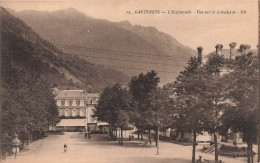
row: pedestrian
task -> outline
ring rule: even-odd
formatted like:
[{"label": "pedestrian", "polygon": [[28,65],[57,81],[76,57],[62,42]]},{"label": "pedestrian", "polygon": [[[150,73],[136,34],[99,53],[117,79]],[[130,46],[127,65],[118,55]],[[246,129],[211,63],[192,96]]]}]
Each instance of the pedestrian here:
[{"label": "pedestrian", "polygon": [[197,159],[196,163],[202,163],[202,156],[200,155],[198,161]]},{"label": "pedestrian", "polygon": [[67,144],[65,142],[64,147],[64,152],[68,151],[67,150]]}]

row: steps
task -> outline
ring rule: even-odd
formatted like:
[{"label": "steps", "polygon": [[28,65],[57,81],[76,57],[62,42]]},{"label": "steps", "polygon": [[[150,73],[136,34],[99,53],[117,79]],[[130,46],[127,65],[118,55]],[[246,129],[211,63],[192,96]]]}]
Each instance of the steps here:
[{"label": "steps", "polygon": [[[208,148],[203,150],[203,152],[207,153],[211,153],[215,151],[215,145],[214,144],[212,145]],[[218,149],[223,145],[219,144],[218,144]]]}]

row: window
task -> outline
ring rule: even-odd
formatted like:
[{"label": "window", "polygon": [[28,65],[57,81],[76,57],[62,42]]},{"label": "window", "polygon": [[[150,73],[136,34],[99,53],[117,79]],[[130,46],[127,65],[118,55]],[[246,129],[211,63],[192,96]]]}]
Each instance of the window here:
[{"label": "window", "polygon": [[61,106],[64,106],[65,104],[65,100],[62,100],[61,102]]},{"label": "window", "polygon": [[57,110],[59,111],[59,116],[60,116],[64,115],[62,113],[62,109]]},{"label": "window", "polygon": [[73,102],[71,99],[69,102],[69,106],[72,106]]},{"label": "window", "polygon": [[65,112],[65,117],[68,117],[69,115],[69,109],[66,109]]},{"label": "window", "polygon": [[80,115],[81,117],[85,117],[86,116],[85,109],[80,109]]},{"label": "window", "polygon": [[72,116],[75,117],[77,116],[77,111],[78,110],[74,109],[72,111]]},{"label": "window", "polygon": [[77,106],[80,106],[80,100],[77,100],[76,103]]}]

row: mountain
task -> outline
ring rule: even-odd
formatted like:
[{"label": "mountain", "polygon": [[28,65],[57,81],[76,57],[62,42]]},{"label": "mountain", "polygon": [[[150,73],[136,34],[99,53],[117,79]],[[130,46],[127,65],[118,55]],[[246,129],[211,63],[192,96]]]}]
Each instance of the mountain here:
[{"label": "mountain", "polygon": [[58,85],[58,87],[63,89],[67,88],[74,89],[86,89],[89,91],[102,91],[106,86],[110,86],[116,83],[126,84],[126,83],[130,78],[122,73],[113,69],[87,62],[87,61],[76,56],[69,55],[64,53],[49,42],[41,38],[41,36],[36,33],[27,25],[21,20],[13,16],[5,9],[1,7],[0,14],[2,22],[1,33],[3,40],[1,41],[2,59],[2,68],[7,68],[7,65],[11,64],[11,66],[15,68],[40,77],[41,79],[45,81],[50,85]]},{"label": "mountain", "polygon": [[21,19],[43,38],[49,41],[66,53],[75,54],[84,58],[90,62],[103,65],[107,65],[107,67],[112,67],[123,72],[128,75],[136,75],[141,72],[145,72],[153,69],[157,71],[163,82],[169,82],[174,80],[179,71],[181,71],[191,56],[196,55],[196,51],[179,43],[178,41],[169,35],[159,31],[153,27],[145,27],[138,25],[131,25],[128,21],[118,22],[112,22],[105,20],[89,17],[73,8],[68,8],[70,9],[55,11],[53,12],[28,10],[19,12],[11,11],[15,16]]}]

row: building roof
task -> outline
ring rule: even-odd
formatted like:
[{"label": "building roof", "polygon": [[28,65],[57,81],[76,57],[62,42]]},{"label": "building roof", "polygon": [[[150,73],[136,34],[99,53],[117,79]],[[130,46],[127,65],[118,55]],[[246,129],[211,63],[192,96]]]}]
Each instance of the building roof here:
[{"label": "building roof", "polygon": [[99,93],[87,93],[87,103],[88,105],[92,105],[95,104],[93,105],[97,104],[99,97]]},{"label": "building roof", "polygon": [[55,126],[61,126],[59,127],[66,126],[86,126],[87,122],[87,120],[85,119],[61,119],[61,121]]},{"label": "building roof", "polygon": [[52,87],[52,92],[55,97],[61,92],[58,88],[54,87],[53,89]]},{"label": "building roof", "polygon": [[87,93],[87,97],[92,98],[98,98],[99,97],[99,93]]},{"label": "building roof", "polygon": [[86,98],[86,94],[85,94],[84,90],[64,90],[60,92],[56,97],[56,99],[60,99],[71,98],[75,98],[73,99],[78,98]]}]

